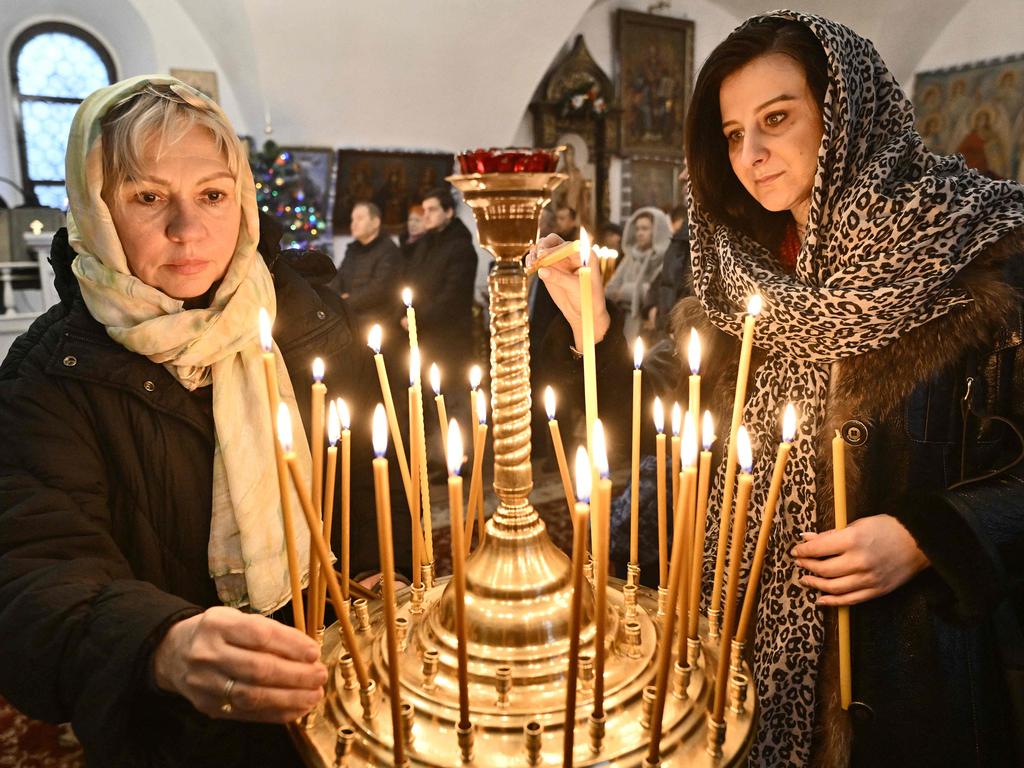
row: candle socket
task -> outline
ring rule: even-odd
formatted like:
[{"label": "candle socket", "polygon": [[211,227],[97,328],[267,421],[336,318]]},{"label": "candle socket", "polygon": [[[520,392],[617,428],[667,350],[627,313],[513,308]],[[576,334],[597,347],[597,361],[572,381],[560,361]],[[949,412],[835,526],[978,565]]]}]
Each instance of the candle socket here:
[{"label": "candle socket", "polygon": [[710,640],[718,640],[720,636],[720,631],[721,611],[719,610],[709,609],[708,613],[709,635],[708,634]]},{"label": "candle socket", "polygon": [[715,721],[709,716],[707,720],[707,734],[706,751],[712,758],[717,759],[722,757],[722,749],[725,739],[725,730],[726,728],[724,720],[720,722]]},{"label": "candle socket", "polygon": [[338,728],[335,749],[335,764],[336,768],[347,768],[350,764],[349,758],[351,757],[353,751],[356,738],[355,731],[349,726]]},{"label": "candle socket", "polygon": [[668,597],[668,589],[663,587],[658,587],[657,594],[657,616],[662,619],[666,614],[667,601]]},{"label": "candle socket", "polygon": [[509,696],[512,686],[512,669],[508,666],[499,666],[496,671],[496,680],[495,684],[497,693],[496,705],[502,709],[509,705]]},{"label": "candle socket", "polygon": [[639,622],[634,621],[627,621],[624,627],[625,633],[624,643],[622,651],[625,656],[632,659],[639,658],[641,654],[641,627]]},{"label": "candle socket", "polygon": [[641,726],[644,731],[648,731],[651,726],[653,711],[658,688],[652,685],[644,686],[642,694],[642,707]]},{"label": "candle socket", "polygon": [[748,676],[742,674],[734,674],[730,676],[728,695],[729,709],[733,714],[740,715],[744,713],[748,687]]},{"label": "candle socket", "polygon": [[375,681],[370,679],[365,688],[361,688],[359,692],[360,702],[362,707],[364,719],[368,721],[372,720],[376,713],[377,697],[377,686]]},{"label": "candle socket", "polygon": [[692,668],[688,665],[682,665],[676,661],[673,667],[673,694],[677,699],[684,700],[688,699],[688,688],[691,680],[692,672]]},{"label": "candle socket", "polygon": [[595,678],[593,657],[589,655],[583,654],[579,656],[579,681],[582,688],[589,690],[593,688]]},{"label": "candle socket", "polygon": [[323,642],[325,631],[325,627],[322,625],[317,628],[315,634],[315,638],[319,645],[323,646]]},{"label": "candle socket", "polygon": [[656,758],[652,758],[646,755],[642,763],[643,768],[658,768],[661,764],[660,757]]},{"label": "candle socket", "polygon": [[687,663],[691,668],[695,668],[701,654],[701,643],[699,639],[695,638],[688,638],[687,643]]},{"label": "candle socket", "polygon": [[730,667],[730,675],[742,674],[742,661],[745,645],[742,640],[733,639],[731,642]]},{"label": "candle socket", "polygon": [[356,690],[358,687],[358,679],[355,670],[355,666],[353,658],[350,654],[346,652],[341,655],[339,659],[339,664],[342,674],[344,682],[344,688],[347,690]]},{"label": "candle socket", "polygon": [[312,730],[317,723],[318,719],[318,715],[317,708],[315,707],[301,717],[301,726],[306,730]]},{"label": "candle socket", "polygon": [[626,584],[622,590],[624,607],[623,612],[624,618],[628,620],[634,619],[637,614],[637,586],[630,584]]},{"label": "candle socket", "polygon": [[590,747],[592,754],[597,755],[601,753],[603,746],[603,739],[605,734],[606,718],[605,714],[597,715],[592,713],[589,718]]},{"label": "candle socket", "polygon": [[588,553],[587,559],[584,564],[584,576],[593,586],[594,578],[594,563],[592,558]]},{"label": "candle socket", "polygon": [[357,624],[356,629],[360,632],[368,632],[371,627],[368,603],[365,598],[356,598],[352,604],[355,609]]},{"label": "candle socket", "polygon": [[410,751],[414,740],[415,708],[410,702],[402,702],[400,707],[402,726],[402,736],[405,745]]},{"label": "candle socket", "polygon": [[432,588],[434,584],[435,570],[434,563],[432,562],[421,565],[421,580],[424,588],[428,589]]},{"label": "candle socket", "polygon": [[410,613],[417,615],[421,614],[423,611],[425,592],[425,587],[422,585],[411,587],[411,596]]},{"label": "candle socket", "polygon": [[395,623],[397,643],[399,651],[404,651],[406,648],[406,644],[409,628],[409,623],[407,618],[403,617],[395,617]]},{"label": "candle socket", "polygon": [[524,733],[527,758],[527,765],[533,767],[541,765],[542,761],[541,750],[542,745],[543,727],[538,721],[530,721],[524,725],[523,729]]},{"label": "candle socket", "polygon": [[462,724],[461,722],[457,727],[457,736],[460,749],[462,762],[467,763],[473,760],[474,727],[472,723]]},{"label": "candle socket", "polygon": [[435,648],[424,651],[422,665],[423,684],[424,690],[431,691],[434,689],[434,683],[439,667],[439,653]]},{"label": "candle socket", "polygon": [[627,566],[627,585],[633,586],[635,588],[640,586],[640,566],[636,563],[629,563]]}]

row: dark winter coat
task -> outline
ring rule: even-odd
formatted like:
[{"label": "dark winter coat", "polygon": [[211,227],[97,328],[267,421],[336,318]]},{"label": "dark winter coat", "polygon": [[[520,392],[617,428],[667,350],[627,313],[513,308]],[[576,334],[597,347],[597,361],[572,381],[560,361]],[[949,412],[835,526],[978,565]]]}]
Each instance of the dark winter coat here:
[{"label": "dark winter coat", "polygon": [[[209,386],[189,393],[161,366],[116,344],[86,310],[69,269],[73,255],[63,229],[55,238],[51,257],[62,302],[41,317],[15,342],[0,370],[0,675],[0,693],[31,717],[54,722],[71,721],[91,766],[218,766],[287,765],[297,762],[283,727],[207,719],[182,698],[155,690],[149,670],[154,649],[173,623],[219,603],[207,563],[212,497],[213,420]],[[325,358],[329,391],[349,398],[353,413],[352,568],[356,571],[377,565],[367,420],[378,389],[370,351],[354,334],[342,303],[334,294],[305,280],[285,255],[266,257],[273,275],[278,307],[275,335],[290,372],[301,413],[309,412],[310,363],[315,354]],[[334,267],[307,255],[293,263],[323,267],[328,279]],[[409,527],[396,511],[395,534]],[[397,487],[391,497],[400,507],[401,495]],[[290,605],[278,612],[288,621]]]},{"label": "dark winter coat", "polygon": [[441,230],[428,232],[416,242],[416,247],[405,268],[405,282],[413,291],[419,340],[425,362],[437,362],[445,375],[462,381],[472,355],[472,312],[478,259],[470,231],[458,218],[454,218]]},{"label": "dark winter coat", "polygon": [[393,320],[401,304],[400,298],[402,261],[401,251],[388,235],[382,233],[366,245],[354,239],[347,247],[345,256],[334,279],[329,283],[330,287],[345,298],[360,327],[360,336],[365,336],[365,330],[376,323],[386,324]]},{"label": "dark winter coat", "polygon": [[[816,765],[908,768],[942,766],[984,768],[1021,765],[1020,739],[1024,723],[1024,649],[1020,631],[1024,605],[1024,462],[1012,466],[1024,453],[1024,238],[1018,233],[993,246],[957,278],[975,302],[912,331],[888,347],[835,364],[825,426],[818,447],[818,530],[833,528],[830,437],[838,429],[847,441],[847,490],[850,520],[874,514],[892,514],[907,528],[932,565],[892,593],[851,608],[854,705],[848,718],[839,711],[834,612],[826,610],[826,645],[818,687],[818,717],[815,740]],[[684,359],[689,327],[697,326],[705,346],[702,401],[716,412],[716,424],[729,423],[735,380],[738,341],[712,328],[695,299],[686,299],[675,309],[676,363]],[[642,573],[657,573],[653,479],[642,482]],[[616,502],[612,525],[628,531],[628,495]],[[788,550],[798,542],[780,542],[769,553],[766,564],[790,558]],[[685,402],[685,376],[679,371],[677,397]],[[748,555],[758,531],[748,531]],[[613,555],[624,561],[628,554],[620,547]]]}]

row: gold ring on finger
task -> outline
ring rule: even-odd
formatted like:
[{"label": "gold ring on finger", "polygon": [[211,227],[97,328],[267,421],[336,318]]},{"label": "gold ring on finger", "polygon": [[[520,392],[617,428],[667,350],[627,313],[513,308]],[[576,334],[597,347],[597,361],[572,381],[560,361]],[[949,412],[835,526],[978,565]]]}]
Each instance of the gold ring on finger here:
[{"label": "gold ring on finger", "polygon": [[221,706],[222,713],[229,714],[233,711],[233,705],[231,699],[231,695],[236,683],[235,679],[229,677],[226,682],[223,691],[224,702]]}]

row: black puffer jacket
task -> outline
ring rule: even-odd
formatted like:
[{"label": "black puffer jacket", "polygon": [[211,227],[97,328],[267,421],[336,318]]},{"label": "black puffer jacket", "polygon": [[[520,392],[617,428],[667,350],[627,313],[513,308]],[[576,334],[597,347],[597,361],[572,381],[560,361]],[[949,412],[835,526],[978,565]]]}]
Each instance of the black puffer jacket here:
[{"label": "black puffer jacket", "polygon": [[401,304],[399,295],[402,264],[402,253],[388,235],[382,233],[365,245],[356,239],[347,246],[345,256],[338,270],[337,276],[329,283],[330,287],[345,298],[360,327],[360,336],[365,338],[365,331],[375,323],[387,324],[392,321]]},{"label": "black puffer jacket", "polygon": [[[212,493],[213,419],[208,386],[189,394],[165,369],[113,342],[84,306],[70,271],[72,253],[63,230],[55,239],[52,258],[62,303],[51,308],[14,344],[0,371],[0,610],[0,693],[31,717],[56,722],[71,721],[92,766],[287,765],[297,761],[282,727],[209,720],[182,698],[155,691],[148,675],[152,652],[172,623],[219,603],[207,565]],[[353,333],[340,300],[325,288],[312,286],[291,264],[318,266],[308,254],[294,259],[275,254],[269,259],[279,306],[274,336],[286,359],[301,412],[309,412],[309,365],[315,354],[325,357],[329,392],[347,397],[353,411],[353,571],[376,566],[376,534],[372,501],[368,415],[379,396],[370,351]],[[408,513],[395,509],[394,531],[403,536]],[[398,564],[407,562],[408,535],[399,544]],[[401,490],[396,486],[391,497],[401,508]]]}]

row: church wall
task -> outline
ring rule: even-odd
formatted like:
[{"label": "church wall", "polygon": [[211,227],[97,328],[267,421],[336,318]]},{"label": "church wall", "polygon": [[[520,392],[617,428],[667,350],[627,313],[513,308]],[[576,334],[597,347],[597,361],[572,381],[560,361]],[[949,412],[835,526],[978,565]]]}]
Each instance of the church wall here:
[{"label": "church wall", "polygon": [[916,71],[925,71],[994,58],[1024,53],[1024,3],[1019,0],[970,0],[950,21],[919,61]]}]

